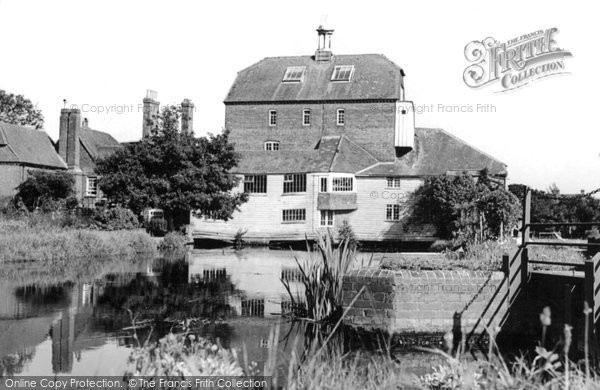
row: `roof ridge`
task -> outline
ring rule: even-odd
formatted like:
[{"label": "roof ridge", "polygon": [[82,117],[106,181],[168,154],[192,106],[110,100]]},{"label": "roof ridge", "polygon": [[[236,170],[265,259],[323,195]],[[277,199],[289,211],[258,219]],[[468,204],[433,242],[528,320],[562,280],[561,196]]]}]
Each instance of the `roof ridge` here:
[{"label": "roof ridge", "polygon": [[468,142],[465,141],[457,136],[446,130],[441,128],[427,128],[420,127],[415,129],[428,130],[434,130],[439,131],[460,142],[476,151],[481,154],[489,158],[494,161],[503,165],[507,168],[507,164],[501,161],[495,157],[474,146]]}]

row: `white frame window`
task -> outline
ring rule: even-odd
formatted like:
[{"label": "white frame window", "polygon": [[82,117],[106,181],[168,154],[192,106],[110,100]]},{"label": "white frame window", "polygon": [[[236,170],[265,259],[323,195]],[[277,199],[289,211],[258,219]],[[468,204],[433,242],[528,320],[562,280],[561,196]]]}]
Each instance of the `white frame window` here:
[{"label": "white frame window", "polygon": [[269,115],[268,120],[269,126],[276,126],[277,124],[277,111],[275,110],[269,110]]},{"label": "white frame window", "polygon": [[386,221],[391,221],[395,222],[400,221],[400,205],[398,204],[387,204],[386,207]]},{"label": "white frame window", "polygon": [[304,75],[306,67],[307,66],[289,66],[287,68],[282,81],[285,82],[302,82],[303,80]]},{"label": "white frame window", "polygon": [[320,226],[323,227],[333,227],[334,225],[334,216],[335,214],[333,210],[321,210],[320,213]]},{"label": "white frame window", "polygon": [[267,175],[244,175],[244,193],[259,193],[263,194],[267,193]]},{"label": "white frame window", "polygon": [[280,142],[276,141],[266,141],[264,145],[264,149],[267,151],[278,151],[280,146]]},{"label": "white frame window", "polygon": [[352,65],[338,65],[337,67],[336,65],[332,74],[331,81],[339,81],[346,82],[351,80],[354,70],[354,66]]},{"label": "white frame window", "polygon": [[98,194],[98,178],[96,177],[87,177],[86,180],[86,196],[91,197],[96,197]]},{"label": "white frame window", "polygon": [[306,192],[306,174],[285,174],[283,182],[283,193],[291,193]]},{"label": "white frame window", "polygon": [[311,110],[309,109],[304,109],[302,112],[302,122],[303,126],[310,126],[311,122]]},{"label": "white frame window", "polygon": [[400,189],[401,187],[401,178],[399,177],[387,177],[386,180],[387,185],[386,183],[387,188],[393,188]]},{"label": "white frame window", "polygon": [[333,177],[332,179],[332,183],[331,187],[333,192],[349,192],[353,191],[354,185],[353,187],[354,182],[353,177]]},{"label": "white frame window", "polygon": [[320,180],[320,184],[319,188],[321,193],[325,193],[328,192],[328,178],[326,177],[321,177]]},{"label": "white frame window", "polygon": [[337,109],[336,114],[336,122],[338,126],[342,126],[345,125],[345,109]]},{"label": "white frame window", "polygon": [[306,220],[306,209],[285,209],[283,210],[282,211],[282,222],[284,223],[305,222]]}]

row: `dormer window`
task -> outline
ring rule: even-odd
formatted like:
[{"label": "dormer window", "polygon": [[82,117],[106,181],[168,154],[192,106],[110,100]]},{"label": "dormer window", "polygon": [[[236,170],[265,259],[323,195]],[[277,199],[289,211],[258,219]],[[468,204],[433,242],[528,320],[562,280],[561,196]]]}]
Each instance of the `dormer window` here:
[{"label": "dormer window", "polygon": [[340,66],[335,66],[332,76],[331,81],[350,81],[351,78],[354,70],[354,66],[352,65],[342,65]]},{"label": "dormer window", "polygon": [[304,75],[306,67],[304,66],[291,66],[287,68],[283,78],[283,82],[302,82],[303,80]]},{"label": "dormer window", "polygon": [[278,151],[279,149],[280,143],[277,141],[266,141],[264,145],[266,151]]}]

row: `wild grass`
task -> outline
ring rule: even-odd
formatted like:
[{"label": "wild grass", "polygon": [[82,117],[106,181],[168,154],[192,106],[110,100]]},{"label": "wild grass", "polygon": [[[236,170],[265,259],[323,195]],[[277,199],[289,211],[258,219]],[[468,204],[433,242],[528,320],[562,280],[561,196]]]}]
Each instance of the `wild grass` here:
[{"label": "wild grass", "polygon": [[[500,271],[502,267],[502,258],[504,254],[514,255],[519,249],[518,245],[512,240],[506,241],[488,241],[468,246],[464,251],[446,251],[434,254],[386,254],[380,264],[380,268],[395,270],[405,269],[412,270],[443,270],[462,269],[482,271]],[[558,263],[568,263],[583,264],[586,258],[583,251],[569,247],[531,246],[529,250],[529,259],[534,260],[552,261]],[[562,269],[560,266],[533,264],[533,269]]]},{"label": "wild grass", "polygon": [[4,233],[0,235],[0,264],[4,262],[41,262],[52,266],[82,258],[92,258],[118,256],[128,256],[133,257],[142,253],[154,253],[155,245],[147,234],[143,230],[111,231],[57,229],[51,231],[33,228],[34,229],[22,229]]},{"label": "wild grass", "polygon": [[343,276],[356,264],[356,253],[353,245],[350,245],[348,240],[343,240],[339,246],[335,246],[330,234],[317,238],[317,250],[308,250],[308,257],[302,261],[295,257],[300,273],[300,281],[304,287],[304,297],[293,294],[289,281],[285,279],[281,280],[289,295],[295,316],[320,323],[329,322],[336,322],[342,314],[342,290]]}]

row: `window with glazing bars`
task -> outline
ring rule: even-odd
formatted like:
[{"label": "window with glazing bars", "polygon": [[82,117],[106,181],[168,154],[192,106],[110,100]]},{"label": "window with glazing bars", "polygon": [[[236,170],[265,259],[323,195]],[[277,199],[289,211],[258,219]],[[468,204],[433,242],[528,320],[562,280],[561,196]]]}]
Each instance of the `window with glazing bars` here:
[{"label": "window with glazing bars", "polygon": [[353,178],[351,177],[334,177],[332,180],[332,190],[335,191],[352,191],[353,189]]},{"label": "window with glazing bars", "polygon": [[320,226],[333,226],[334,224],[334,211],[332,210],[321,210],[320,222]]},{"label": "window with glazing bars", "polygon": [[260,317],[264,317],[264,299],[242,299],[241,304],[242,316]]},{"label": "window with glazing bars", "polygon": [[401,186],[401,182],[400,177],[387,177],[387,187],[390,188],[400,188]]},{"label": "window with glazing bars", "polygon": [[327,192],[327,177],[323,177],[321,178],[320,179],[320,192]]},{"label": "window with glazing bars", "polygon": [[302,122],[304,126],[306,126],[310,125],[310,115],[311,113],[309,109],[304,109],[302,115]]},{"label": "window with glazing bars", "polygon": [[244,178],[244,192],[249,193],[267,193],[267,175],[245,175]]},{"label": "window with glazing bars", "polygon": [[306,219],[306,210],[304,209],[288,209],[286,210],[282,210],[282,221],[285,222],[294,222],[305,221]]},{"label": "window with glazing bars", "polygon": [[399,221],[400,219],[400,205],[398,204],[390,204],[386,205],[386,220],[391,221]]},{"label": "window with glazing bars", "polygon": [[270,110],[269,113],[269,126],[276,126],[277,122],[277,112],[274,110]]},{"label": "window with glazing bars", "polygon": [[337,125],[339,125],[341,126],[345,124],[345,110],[343,109],[338,109],[337,112]]},{"label": "window with glazing bars", "polygon": [[349,81],[351,78],[354,69],[353,65],[343,65],[341,66],[335,66],[332,76],[331,80],[334,81]]},{"label": "window with glazing bars", "polygon": [[283,189],[283,193],[306,192],[306,174],[286,174],[284,176]]},{"label": "window with glazing bars", "polygon": [[280,143],[276,141],[268,141],[264,143],[265,150],[270,151],[275,151],[279,150]]},{"label": "window with glazing bars", "polygon": [[301,82],[303,79],[304,74],[306,67],[304,66],[290,66],[289,68],[288,66],[284,75],[283,82]]}]

